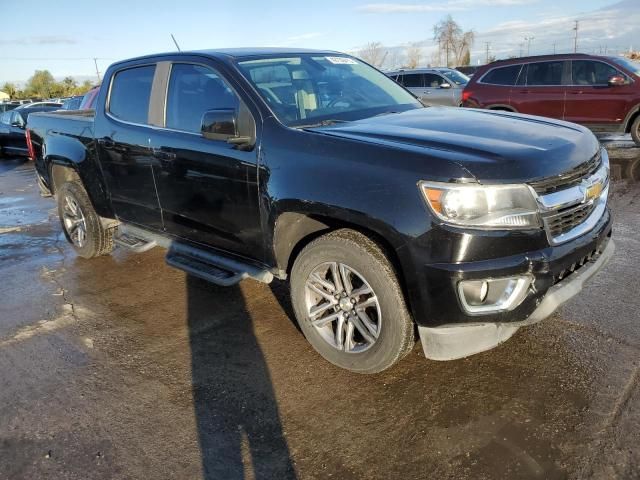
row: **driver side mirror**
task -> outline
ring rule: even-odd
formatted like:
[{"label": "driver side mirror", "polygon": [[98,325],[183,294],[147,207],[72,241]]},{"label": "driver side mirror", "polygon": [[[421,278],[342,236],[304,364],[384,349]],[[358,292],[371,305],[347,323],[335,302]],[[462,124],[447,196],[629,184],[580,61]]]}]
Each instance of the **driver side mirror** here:
[{"label": "driver side mirror", "polygon": [[228,143],[241,146],[251,146],[256,136],[241,136],[239,132],[248,128],[243,124],[247,121],[243,117],[239,119],[239,115],[235,109],[215,109],[204,112],[201,122],[201,133],[205,139],[224,141]]},{"label": "driver side mirror", "polygon": [[451,84],[449,83],[442,83],[440,86],[441,89],[449,89],[451,88]]},{"label": "driver side mirror", "polygon": [[611,87],[617,86],[621,86],[626,84],[626,79],[621,75],[613,75],[608,78],[608,85]]}]

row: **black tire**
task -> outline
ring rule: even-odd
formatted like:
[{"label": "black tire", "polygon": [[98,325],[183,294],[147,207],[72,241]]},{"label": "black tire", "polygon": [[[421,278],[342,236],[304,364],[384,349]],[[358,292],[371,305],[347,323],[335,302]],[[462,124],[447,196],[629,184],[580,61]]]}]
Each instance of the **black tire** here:
[{"label": "black tire", "polygon": [[635,119],[631,126],[630,130],[631,136],[636,146],[640,146],[640,115],[638,115]]},{"label": "black tire", "polygon": [[[302,250],[296,259],[291,272],[291,289],[292,305],[299,324],[306,338],[320,355],[335,365],[354,372],[370,374],[382,371],[392,366],[410,352],[415,343],[413,322],[406,306],[403,294],[394,269],[379,245],[366,236],[353,230],[341,229],[323,236],[313,241]],[[337,320],[319,328],[311,323],[309,303],[315,302],[312,298],[315,293],[306,286],[311,274],[325,268],[330,272],[332,263],[348,267],[354,293],[364,285],[373,289],[369,297],[357,297],[356,303],[373,297],[376,304],[372,313],[364,316],[375,323],[377,333],[372,334],[373,330],[368,331],[370,341],[358,330],[365,326],[355,311],[341,310],[348,307],[348,300],[344,308],[340,302],[315,319],[322,321],[322,316],[346,315],[343,325],[345,330],[354,332],[354,340],[350,345],[356,344],[359,337],[361,343],[348,352],[328,342],[337,343]],[[335,286],[332,274],[328,272],[324,280]],[[317,295],[321,302],[332,303]],[[357,283],[361,278],[365,283]]]},{"label": "black tire", "polygon": [[[58,211],[65,237],[73,246],[79,256],[87,259],[108,254],[114,249],[113,239],[115,227],[105,228],[102,223],[100,218],[96,213],[83,186],[78,182],[71,181],[63,184],[56,192],[56,198],[58,206]],[[78,224],[84,223],[83,242],[79,241],[79,233],[69,224],[73,222],[70,214],[71,210],[67,201],[76,206],[82,219]]]}]

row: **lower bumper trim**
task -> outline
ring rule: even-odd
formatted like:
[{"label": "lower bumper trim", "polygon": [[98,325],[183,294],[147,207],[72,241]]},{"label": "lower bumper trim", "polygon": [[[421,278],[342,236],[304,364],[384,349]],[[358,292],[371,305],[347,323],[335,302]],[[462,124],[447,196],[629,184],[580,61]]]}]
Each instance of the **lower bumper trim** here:
[{"label": "lower bumper trim", "polygon": [[585,266],[549,289],[538,306],[525,321],[510,323],[502,323],[488,322],[480,323],[443,325],[438,327],[430,327],[418,326],[419,334],[425,355],[428,359],[442,361],[459,359],[494,348],[512,337],[520,327],[538,322],[548,317],[557,309],[579,293],[583,288],[585,283],[610,261],[615,251],[615,243],[610,239],[602,253],[593,263]]}]

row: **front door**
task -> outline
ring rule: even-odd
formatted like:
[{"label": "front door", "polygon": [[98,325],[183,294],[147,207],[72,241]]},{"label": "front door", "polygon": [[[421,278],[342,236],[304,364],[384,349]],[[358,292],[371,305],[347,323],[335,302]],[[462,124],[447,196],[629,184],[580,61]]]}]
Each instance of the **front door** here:
[{"label": "front door", "polygon": [[[453,95],[453,89],[450,82],[440,75],[433,73],[424,73],[424,80],[425,84],[423,98],[427,105],[440,105],[451,106],[454,104]],[[442,88],[443,84],[451,85],[447,88]]]},{"label": "front door", "polygon": [[154,130],[149,123],[149,106],[156,65],[144,65],[123,70],[115,73],[110,86],[109,104],[105,106],[106,115],[97,117],[95,130],[100,162],[116,216],[123,221],[162,231],[162,216],[154,183],[153,170],[156,161],[150,146],[150,140]]},{"label": "front door", "polygon": [[601,61],[587,60],[573,60],[571,70],[571,85],[567,87],[567,92],[565,112],[565,120],[587,125],[614,125],[622,123],[630,107],[628,100],[632,97],[633,86],[630,81],[627,85],[609,86],[608,81],[610,77],[615,75],[626,76],[610,65]]},{"label": "front door", "polygon": [[510,102],[513,107],[520,113],[543,116],[562,120],[564,115],[565,87],[563,81],[565,66],[565,61],[533,62],[525,66],[518,79],[518,83],[512,88]]},{"label": "front door", "polygon": [[188,63],[173,63],[168,81],[164,126],[152,141],[152,147],[161,168],[154,170],[166,231],[188,240],[239,254],[255,260],[263,260],[263,243],[258,201],[257,156],[258,148],[242,149],[223,140],[206,139],[201,133],[202,117],[207,110],[230,109],[238,112],[242,102],[236,92],[219,72],[208,66]]}]

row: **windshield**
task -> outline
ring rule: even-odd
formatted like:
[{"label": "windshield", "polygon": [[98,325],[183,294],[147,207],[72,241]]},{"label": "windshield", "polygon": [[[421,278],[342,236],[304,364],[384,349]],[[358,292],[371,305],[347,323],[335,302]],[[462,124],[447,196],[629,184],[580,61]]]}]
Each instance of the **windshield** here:
[{"label": "windshield", "polygon": [[457,85],[465,85],[470,81],[469,77],[460,72],[456,70],[443,70],[439,72],[444,75],[448,79],[452,82]]},{"label": "windshield", "polygon": [[244,75],[254,86],[282,123],[291,127],[319,124],[323,122],[356,120],[390,112],[396,112],[423,107],[414,97],[388,77],[369,66],[351,57],[337,56],[299,55],[280,58],[266,58],[239,62],[240,69]]},{"label": "windshield", "polygon": [[620,57],[611,57],[612,61],[625,68],[633,73],[637,76],[640,76],[640,63],[632,61],[626,58]]}]

